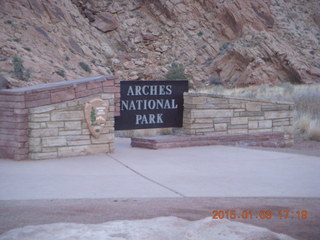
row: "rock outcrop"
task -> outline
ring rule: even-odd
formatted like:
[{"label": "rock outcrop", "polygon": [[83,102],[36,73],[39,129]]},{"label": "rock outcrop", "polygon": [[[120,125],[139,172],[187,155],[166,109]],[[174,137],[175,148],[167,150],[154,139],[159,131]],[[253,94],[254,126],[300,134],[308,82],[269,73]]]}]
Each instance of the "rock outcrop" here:
[{"label": "rock outcrop", "polygon": [[189,221],[174,217],[160,217],[152,219],[124,221],[113,221],[100,224],[83,224],[61,223],[33,226],[29,226],[12,230],[0,236],[0,240],[18,240],[22,239],[27,240],[50,240],[75,239],[82,240],[89,239],[102,240],[106,239],[111,240],[138,240],[142,239],[155,240],[174,240],[178,239],[185,240],[215,240],[234,239],[241,240],[254,239],[277,240],[295,240],[287,235],[275,233],[265,228],[258,227],[247,224],[225,220],[215,220],[208,218],[196,221]]},{"label": "rock outcrop", "polygon": [[[123,0],[115,1],[93,0],[69,0],[58,3],[52,0],[25,0],[17,1],[1,1],[0,64],[1,72],[9,81],[11,87],[71,79],[92,75],[105,74],[115,74],[124,79],[162,79],[171,63],[176,62],[184,65],[187,73],[192,76],[190,80],[194,87],[201,87],[212,84],[222,84],[230,87],[287,82],[296,83],[309,83],[320,82],[320,47],[319,18],[320,5],[318,0],[253,0],[243,1],[203,0],[199,1],[185,0]],[[30,74],[29,81],[18,80],[12,60],[14,56],[19,57]],[[85,63],[92,71],[82,67]]]}]

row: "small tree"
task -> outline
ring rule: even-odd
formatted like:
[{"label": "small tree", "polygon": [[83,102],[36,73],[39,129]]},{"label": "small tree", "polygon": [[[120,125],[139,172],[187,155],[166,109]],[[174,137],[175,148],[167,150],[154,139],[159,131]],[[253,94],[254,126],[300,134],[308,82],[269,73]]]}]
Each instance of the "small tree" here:
[{"label": "small tree", "polygon": [[14,76],[19,79],[24,81],[28,81],[30,77],[30,70],[25,68],[23,64],[23,60],[19,57],[18,56],[14,56],[12,61],[13,67]]},{"label": "small tree", "polygon": [[183,65],[182,64],[172,63],[168,71],[164,76],[165,80],[188,80],[188,79],[190,76],[186,74],[185,73],[185,69]]}]

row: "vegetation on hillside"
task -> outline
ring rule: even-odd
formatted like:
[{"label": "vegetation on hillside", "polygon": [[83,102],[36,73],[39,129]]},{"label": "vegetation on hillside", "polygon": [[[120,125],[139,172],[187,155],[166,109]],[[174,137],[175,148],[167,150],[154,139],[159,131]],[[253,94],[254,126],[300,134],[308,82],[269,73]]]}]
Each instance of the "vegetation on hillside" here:
[{"label": "vegetation on hillside", "polygon": [[182,64],[172,63],[167,73],[165,74],[164,79],[165,80],[187,80],[191,77],[185,73],[185,69],[183,65]]}]

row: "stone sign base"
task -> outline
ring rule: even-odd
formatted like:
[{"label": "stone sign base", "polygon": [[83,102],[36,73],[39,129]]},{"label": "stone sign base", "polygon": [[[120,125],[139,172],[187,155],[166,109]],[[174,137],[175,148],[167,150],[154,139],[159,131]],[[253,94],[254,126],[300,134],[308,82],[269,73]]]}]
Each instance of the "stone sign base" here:
[{"label": "stone sign base", "polygon": [[[0,90],[0,158],[5,158],[17,160],[34,159],[43,159],[87,155],[101,153],[111,153],[114,149],[114,117],[120,115],[120,80],[114,76],[99,76],[89,78],[53,83],[37,85],[23,88]],[[105,125],[103,129],[97,129],[101,135],[98,139],[89,132],[89,128],[85,118],[84,105],[97,97],[107,105],[104,109],[108,119],[102,121],[101,117],[107,118],[103,115],[99,114],[100,108],[89,116],[95,126],[101,123]]]},{"label": "stone sign base", "polygon": [[244,146],[251,146],[274,147],[285,147],[286,144],[283,132],[267,132],[263,133],[240,134],[218,135],[213,135],[191,136],[182,136],[170,135],[151,137],[131,138],[131,146],[134,147],[153,149],[176,148],[181,147],[202,146],[215,145]]}]

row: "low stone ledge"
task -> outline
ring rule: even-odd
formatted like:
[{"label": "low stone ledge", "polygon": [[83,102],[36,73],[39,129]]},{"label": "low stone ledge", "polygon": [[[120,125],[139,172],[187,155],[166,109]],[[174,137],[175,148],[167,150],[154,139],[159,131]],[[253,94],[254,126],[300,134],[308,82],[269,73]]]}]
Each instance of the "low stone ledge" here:
[{"label": "low stone ledge", "polygon": [[131,146],[135,147],[154,149],[175,148],[180,147],[204,146],[213,145],[243,146],[251,146],[274,147],[285,147],[286,145],[284,134],[283,132],[264,132],[262,133],[239,134],[217,135],[191,136],[184,136],[170,135],[151,137],[147,137],[131,138]]}]

